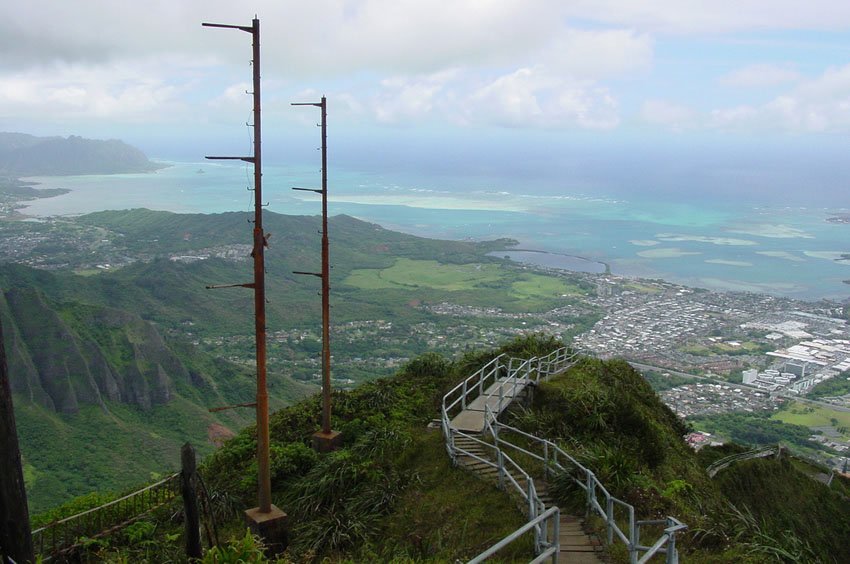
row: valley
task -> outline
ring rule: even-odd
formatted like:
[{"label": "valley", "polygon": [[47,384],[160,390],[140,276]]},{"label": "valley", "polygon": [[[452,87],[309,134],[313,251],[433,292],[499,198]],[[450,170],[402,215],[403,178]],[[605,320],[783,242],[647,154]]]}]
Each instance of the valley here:
[{"label": "valley", "polygon": [[[749,293],[714,293],[661,281],[536,267],[501,259],[498,252],[515,244],[509,239],[484,242],[431,240],[398,233],[344,215],[331,218],[333,386],[346,390],[391,373],[427,350],[455,357],[467,351],[496,346],[514,337],[534,333],[551,335],[602,357],[617,356],[656,367],[661,388],[674,370],[714,378],[729,401],[709,400],[704,390],[678,382],[669,393],[671,405],[685,416],[702,414],[701,404],[715,404],[714,416],[751,409],[745,395],[753,392],[733,385],[745,368],[767,369],[775,360],[763,353],[798,342],[789,336],[766,338],[770,333],[747,324],[803,319],[815,339],[847,331],[840,303],[806,302]],[[253,393],[254,347],[250,294],[239,288],[207,290],[206,285],[241,283],[250,270],[246,214],[178,214],[137,209],[39,221],[4,220],[0,232],[0,278],[7,302],[19,303],[22,294],[45,311],[29,318],[60,320],[79,345],[81,362],[89,367],[103,356],[114,375],[135,370],[147,384],[146,394],[116,384],[95,393],[65,374],[66,387],[77,394],[69,406],[51,406],[34,382],[52,381],[48,360],[15,360],[16,366],[39,365],[38,370],[20,369],[16,396],[35,406],[24,412],[22,425],[29,428],[39,408],[57,411],[51,420],[63,422],[66,447],[86,461],[87,429],[96,424],[152,438],[159,455],[137,451],[145,460],[136,479],[176,463],[176,435],[167,441],[168,430],[182,429],[181,437],[202,443],[201,453],[214,449],[208,430],[216,424],[232,432],[251,421],[252,410],[232,410],[210,415],[208,408],[250,401]],[[267,230],[273,234],[267,254],[269,357],[269,391],[277,407],[318,389],[320,372],[320,307],[315,280],[291,274],[294,270],[312,271],[318,264],[318,217],[267,214]],[[207,364],[198,369],[166,369],[161,359],[152,363],[134,343],[153,340]],[[803,441],[805,453],[840,467],[846,438],[841,433],[824,442]],[[43,456],[50,448],[30,449],[23,441],[32,483],[46,485],[52,463]],[[6,305],[7,350],[20,351],[18,322],[29,317],[20,306],[16,317]],[[174,426],[134,424],[153,412],[169,413]],[[95,457],[88,476],[106,476],[115,466]],[[765,393],[771,410],[784,409],[785,399]],[[777,419],[789,438],[800,430]],[[699,419],[696,428],[717,430],[712,421]],[[92,405],[106,418],[81,417],[78,412],[93,413]],[[131,319],[137,336],[120,332]],[[69,489],[69,496],[87,492],[81,487]],[[95,320],[114,318],[113,326]],[[64,433],[53,433],[57,445]]]}]

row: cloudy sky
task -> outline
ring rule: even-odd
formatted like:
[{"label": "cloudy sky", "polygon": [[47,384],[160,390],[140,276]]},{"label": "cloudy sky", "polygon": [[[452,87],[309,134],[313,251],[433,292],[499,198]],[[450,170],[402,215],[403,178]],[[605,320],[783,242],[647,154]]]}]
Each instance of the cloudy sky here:
[{"label": "cloudy sky", "polygon": [[264,132],[272,143],[299,145],[302,133],[318,117],[305,108],[291,108],[288,103],[328,96],[331,131],[344,143],[378,147],[411,137],[444,149],[471,143],[640,143],[648,139],[662,143],[695,145],[708,139],[755,146],[763,142],[809,143],[841,148],[850,135],[850,2],[839,0],[325,0],[234,2],[230,0],[152,0],[141,2],[110,0],[32,0],[0,4],[0,130],[48,134],[122,138],[165,158],[197,143],[220,146],[235,138],[244,145],[246,120],[250,119],[250,35],[236,31],[201,29],[201,21],[248,25],[255,12],[262,22]]}]

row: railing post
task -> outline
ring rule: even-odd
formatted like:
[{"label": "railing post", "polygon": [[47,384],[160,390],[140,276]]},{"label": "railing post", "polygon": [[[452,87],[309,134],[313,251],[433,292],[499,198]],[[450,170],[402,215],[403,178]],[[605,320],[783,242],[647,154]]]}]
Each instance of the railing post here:
[{"label": "railing post", "polygon": [[586,477],[587,500],[586,505],[587,505],[585,518],[589,518],[592,512],[593,506],[593,501],[595,498],[595,478],[592,472],[588,471]]},{"label": "railing post", "polygon": [[670,532],[667,545],[666,564],[678,564],[678,555],[677,550],[675,544],[675,532]]},{"label": "railing post", "polygon": [[463,380],[462,395],[462,409],[466,409],[467,386],[467,380]]},{"label": "railing post", "polygon": [[633,506],[629,505],[629,560],[630,564],[637,564],[638,558],[637,559],[638,531],[635,519],[635,511]]},{"label": "railing post", "polygon": [[558,560],[558,554],[560,551],[560,512],[558,511],[553,515],[554,519],[553,536],[556,549],[552,556],[552,563],[557,564]]},{"label": "railing post", "polygon": [[[675,538],[676,532],[675,530],[669,533],[667,547],[666,560],[666,564],[678,564],[678,553],[676,547],[676,542]],[[671,527],[675,525],[669,517],[667,520],[667,526]]]},{"label": "railing post", "polygon": [[504,475],[505,471],[502,451],[499,449],[497,449],[498,478],[498,484],[500,489],[505,489],[505,479]]},{"label": "railing post", "polygon": [[[527,479],[527,485],[528,507],[529,521],[535,519],[537,515],[533,482],[529,476]],[[541,545],[541,541],[540,526],[534,528],[534,540],[535,552],[538,552]]]},{"label": "railing post", "polygon": [[182,470],[181,474],[182,488],[181,492],[183,497],[186,528],[186,554],[189,559],[201,558],[200,522],[195,488],[196,474],[196,466],[195,451],[189,443],[185,443],[181,450],[181,458]]},{"label": "railing post", "polygon": [[634,554],[634,562],[631,564],[636,564],[638,559],[638,548],[637,548],[640,544],[640,523],[636,523],[635,528],[635,539],[634,543],[635,547],[633,554]]},{"label": "railing post", "polygon": [[606,506],[607,544],[610,546],[613,542],[613,507],[614,505],[612,497],[611,498],[610,493],[606,498]]},{"label": "railing post", "polygon": [[504,394],[504,390],[503,388],[504,384],[500,384],[499,387],[499,402],[498,406],[497,413],[501,413]]},{"label": "railing post", "polygon": [[544,457],[544,477],[548,479],[549,477],[550,471],[548,457],[548,442],[544,441],[543,443]]}]

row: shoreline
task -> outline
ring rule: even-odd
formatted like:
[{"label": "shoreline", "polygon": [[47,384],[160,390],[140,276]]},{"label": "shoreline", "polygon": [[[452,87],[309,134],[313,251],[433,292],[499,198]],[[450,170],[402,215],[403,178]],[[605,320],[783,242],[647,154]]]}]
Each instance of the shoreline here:
[{"label": "shoreline", "polygon": [[[488,255],[506,257],[513,261],[522,264],[531,264],[535,266],[543,266],[547,268],[553,268],[568,271],[610,275],[612,272],[610,264],[604,261],[589,258],[579,255],[535,249],[521,248],[508,248],[498,251],[493,251]],[[523,253],[536,254],[557,257],[563,257],[575,261],[580,261],[595,265],[600,265],[604,268],[600,273],[595,270],[579,269],[573,269],[563,266],[554,266],[550,264],[543,264],[518,260],[508,255],[511,253]]]}]

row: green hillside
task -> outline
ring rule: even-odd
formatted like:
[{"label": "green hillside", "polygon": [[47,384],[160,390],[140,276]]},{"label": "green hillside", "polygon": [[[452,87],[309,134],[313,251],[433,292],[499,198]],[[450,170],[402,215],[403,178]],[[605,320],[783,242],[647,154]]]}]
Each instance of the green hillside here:
[{"label": "green hillside", "polygon": [[[524,522],[518,507],[494,486],[450,465],[439,430],[427,426],[438,412],[441,396],[453,385],[500,352],[510,355],[541,354],[560,344],[552,340],[533,337],[514,341],[497,350],[470,353],[454,362],[430,353],[411,362],[394,376],[365,384],[353,391],[334,393],[334,428],[343,431],[344,447],[331,454],[317,455],[307,445],[321,412],[317,395],[274,413],[271,419],[273,502],[290,514],[290,545],[282,561],[401,561],[448,562],[472,557]],[[846,562],[850,515],[847,503],[848,483],[835,481],[830,489],[812,478],[806,463],[790,459],[748,461],[729,467],[712,480],[705,471],[706,464],[739,448],[732,446],[694,453],[681,440],[685,425],[663,405],[637,372],[621,361],[584,360],[564,374],[539,387],[532,402],[512,407],[508,422],[552,438],[593,470],[612,493],[635,506],[638,519],[674,515],[690,526],[677,540],[683,562],[713,563],[810,562]],[[224,536],[239,540],[245,535],[238,509],[254,503],[256,480],[254,431],[248,427],[204,463],[203,476],[214,497],[226,501]],[[155,551],[128,546],[119,540],[98,549],[101,557],[156,561],[179,555],[179,540],[163,540]],[[570,480],[554,480],[554,490],[563,508],[581,514],[583,509]],[[499,556],[502,561],[529,561],[531,550],[529,543],[518,543]],[[626,562],[625,550],[615,545],[609,553],[612,562]],[[163,536],[180,529],[159,521]]]},{"label": "green hillside", "polygon": [[[18,284],[0,292],[0,314],[26,473],[30,507],[37,512],[90,491],[122,489],[146,481],[151,475],[175,469],[180,445],[188,440],[197,444],[202,454],[213,451],[215,440],[224,439],[253,419],[250,409],[211,415],[206,408],[253,401],[255,384],[251,369],[212,358],[182,341],[163,337],[154,325],[127,311],[79,302],[54,302],[36,287]],[[304,395],[310,388],[279,375],[272,382],[272,405],[282,406]]]},{"label": "green hillside", "polygon": [[[39,409],[56,412],[44,417],[56,428],[38,443],[66,441],[68,452],[75,456],[80,447],[92,451],[108,442],[89,438],[91,427],[113,428],[136,410],[143,413],[174,409],[180,399],[202,410],[193,420],[219,422],[233,431],[250,420],[250,412],[237,411],[214,417],[202,411],[209,407],[250,401],[253,396],[253,294],[245,289],[206,290],[207,285],[247,282],[252,271],[245,242],[251,231],[243,213],[203,215],[131,210],[97,213],[58,223],[7,222],[6,235],[24,241],[30,231],[63,258],[66,268],[44,270],[13,263],[0,264],[0,318],[4,325],[14,391],[23,406],[21,426],[24,432],[40,418]],[[529,312],[575,303],[590,290],[580,282],[530,273],[486,254],[511,242],[442,242],[398,233],[345,216],[332,217],[332,305],[334,332],[335,374],[346,387],[390,373],[395,365],[434,347],[430,334],[451,335],[441,350],[449,353],[465,341],[475,342],[510,322],[471,315],[462,319],[430,312],[424,304],[450,303],[484,307],[498,302],[508,311]],[[273,234],[267,256],[267,314],[269,335],[269,388],[277,407],[313,388],[319,342],[320,302],[315,278],[293,275],[292,271],[317,269],[320,218],[267,214],[266,229]],[[100,461],[81,466],[79,480],[65,480],[47,450],[28,449],[27,444],[35,435],[29,432],[23,446],[33,476],[42,480],[33,495],[37,509],[86,491],[84,484],[100,483],[103,488],[122,487],[175,464],[177,437],[156,453],[133,452],[131,440],[114,443],[114,453],[96,454]],[[67,267],[106,253],[127,261],[123,267],[76,274]],[[115,472],[120,478],[108,479],[108,457],[125,453],[137,472]],[[386,272],[399,282],[390,288],[367,287],[354,281],[357,276],[384,277]],[[154,420],[139,435],[169,436]],[[596,319],[575,315],[575,332]],[[179,437],[205,439],[197,425]],[[358,362],[358,358],[381,359],[381,363]],[[369,328],[374,323],[382,323],[380,332]]]}]

